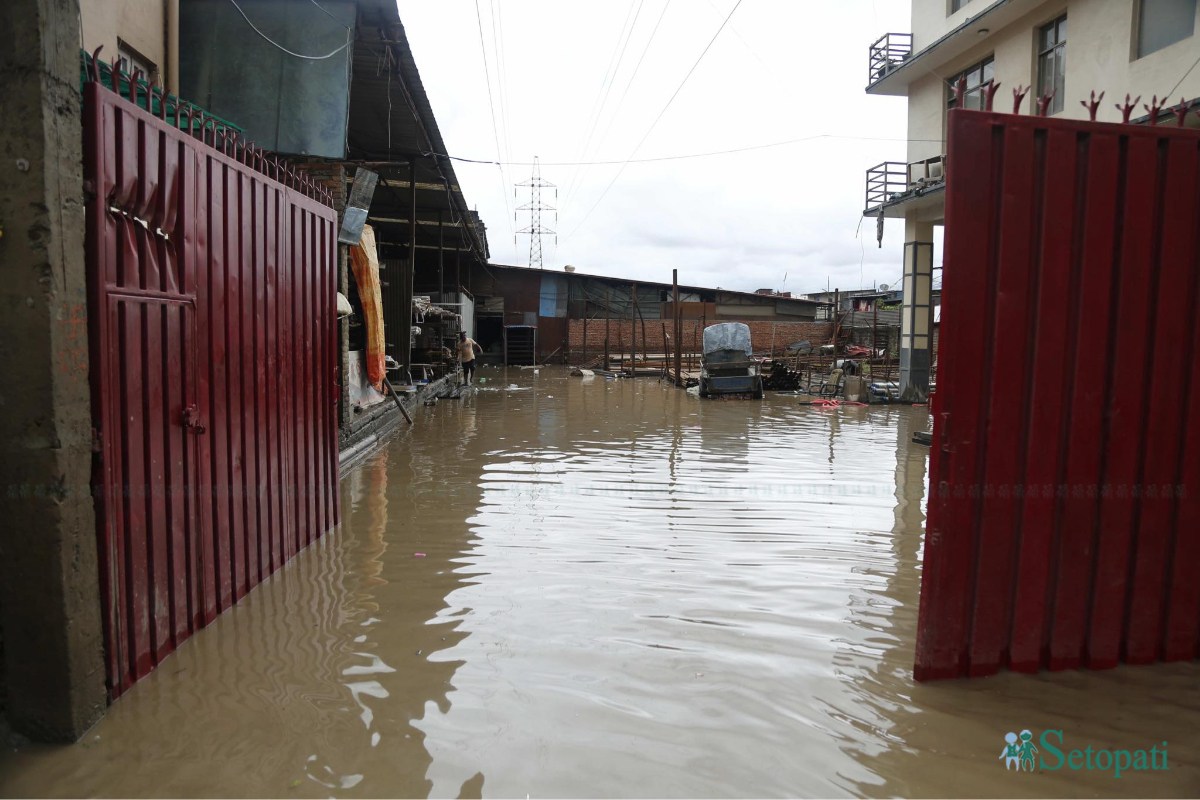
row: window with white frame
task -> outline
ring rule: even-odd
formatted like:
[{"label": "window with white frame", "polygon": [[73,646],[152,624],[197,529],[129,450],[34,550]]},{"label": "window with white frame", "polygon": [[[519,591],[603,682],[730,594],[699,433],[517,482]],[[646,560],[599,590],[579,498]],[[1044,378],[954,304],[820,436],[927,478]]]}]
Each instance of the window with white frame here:
[{"label": "window with white frame", "polygon": [[1139,0],[1138,5],[1136,43],[1136,53],[1138,58],[1145,56],[1190,37],[1194,34],[1197,14],[1197,0]]},{"label": "window with white frame", "polygon": [[986,86],[992,82],[994,77],[994,56],[989,56],[978,63],[949,78],[947,88],[947,108],[956,108],[954,89],[960,78],[964,78],[966,83],[962,107],[970,109],[983,110],[985,106],[985,100]]},{"label": "window with white frame", "polygon": [[120,69],[130,76],[134,75],[135,70],[140,70],[144,80],[153,82],[157,68],[152,61],[130,46],[123,39],[118,39],[118,56]]},{"label": "window with white frame", "polygon": [[1041,27],[1038,32],[1038,96],[1053,95],[1047,111],[1052,114],[1060,112],[1064,109],[1064,103],[1067,21],[1067,15],[1063,16]]}]

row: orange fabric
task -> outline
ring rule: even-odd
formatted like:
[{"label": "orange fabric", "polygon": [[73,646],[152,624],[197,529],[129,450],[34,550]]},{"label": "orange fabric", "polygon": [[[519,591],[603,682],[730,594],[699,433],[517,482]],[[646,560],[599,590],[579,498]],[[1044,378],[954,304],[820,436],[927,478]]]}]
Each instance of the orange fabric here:
[{"label": "orange fabric", "polygon": [[366,345],[365,363],[368,380],[376,390],[382,391],[385,368],[385,340],[378,255],[373,228],[369,225],[364,225],[359,244],[351,249],[351,265],[362,305],[366,330]]}]

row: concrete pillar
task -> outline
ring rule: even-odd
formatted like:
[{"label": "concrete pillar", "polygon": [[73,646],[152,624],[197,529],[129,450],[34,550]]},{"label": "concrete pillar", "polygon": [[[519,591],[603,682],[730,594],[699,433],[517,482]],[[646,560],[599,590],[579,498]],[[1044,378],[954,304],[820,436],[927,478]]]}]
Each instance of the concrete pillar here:
[{"label": "concrete pillar", "polygon": [[70,742],[80,737],[104,712],[106,698],[95,512],[90,491],[92,457],[83,196],[78,0],[5,0],[0,5],[0,201],[0,407],[0,630],[8,723],[33,739]]},{"label": "concrete pillar", "polygon": [[931,303],[933,256],[933,223],[906,220],[906,238],[904,246],[903,287],[903,304],[901,322],[900,365],[900,387],[901,399],[907,402],[923,402],[928,399],[931,355],[932,325],[932,308]]}]

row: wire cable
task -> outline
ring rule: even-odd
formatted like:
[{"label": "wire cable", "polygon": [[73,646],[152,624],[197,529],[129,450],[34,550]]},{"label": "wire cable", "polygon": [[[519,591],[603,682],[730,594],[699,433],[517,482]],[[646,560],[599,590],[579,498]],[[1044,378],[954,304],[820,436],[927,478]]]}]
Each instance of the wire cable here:
[{"label": "wire cable", "polygon": [[1200,57],[1198,57],[1194,63],[1187,69],[1171,90],[1165,96],[1168,100],[1198,65],[1200,65]]},{"label": "wire cable", "polygon": [[235,0],[228,0],[234,7],[254,32],[264,40],[284,53],[299,59],[315,61],[328,59],[348,48],[350,44],[349,28],[346,42],[334,50],[324,55],[313,56],[297,53],[277,43],[260,30],[249,18]]},{"label": "wire cable", "polygon": [[738,0],[735,4],[684,77],[681,82],[633,150],[596,201],[584,216],[582,220],[563,239],[567,239],[582,227],[592,213],[599,205],[623,172],[625,168],[653,131],[711,48],[743,1]]},{"label": "wire cable", "polygon": [[618,117],[624,102],[655,37],[667,10],[670,6],[672,0],[667,0],[654,26],[638,60],[611,116],[598,145],[597,149],[601,148],[609,135],[614,120]]},{"label": "wire cable", "polygon": [[[707,152],[649,157],[637,159],[591,161],[541,162],[541,166],[563,167],[572,166],[611,166],[623,164],[643,164],[719,156],[781,147],[799,143],[825,139],[837,141],[860,141],[942,143],[944,139],[911,139],[896,137],[876,137],[850,136],[835,134],[817,134],[775,142]],[[485,165],[495,165],[499,162],[489,159],[478,159],[439,153],[421,153],[425,156],[436,155],[458,162]],[[513,161],[504,162],[505,166],[533,166],[533,161]]]},{"label": "wire cable", "polygon": [[501,161],[501,151],[500,137],[497,122],[485,42],[480,9],[479,0],[475,0],[475,6],[480,43],[488,95],[497,159],[496,164],[500,172],[501,186],[501,192],[506,204],[506,210],[509,210],[507,192],[508,188],[503,165]]},{"label": "wire cable", "polygon": [[[633,28],[630,24],[631,17],[635,24],[644,0],[632,0],[621,28],[618,39],[605,71],[601,86],[588,117],[588,130],[579,153],[579,161],[585,160],[588,154],[589,147],[613,81],[620,67],[620,62]],[[580,174],[576,170],[567,183],[563,199],[564,205],[570,201],[574,195]]]},{"label": "wire cable", "polygon": [[346,26],[341,26],[341,24],[334,15],[317,2],[317,0],[310,0],[311,3],[336,22],[342,27],[348,27]]}]

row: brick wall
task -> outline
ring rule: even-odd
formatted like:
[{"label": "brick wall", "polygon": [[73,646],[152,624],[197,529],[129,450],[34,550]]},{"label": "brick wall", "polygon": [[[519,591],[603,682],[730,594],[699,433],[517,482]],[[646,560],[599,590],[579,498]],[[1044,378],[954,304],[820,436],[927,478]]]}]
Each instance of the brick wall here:
[{"label": "brick wall", "polygon": [[[742,320],[749,326],[754,352],[766,354],[774,341],[774,355],[781,355],[789,344],[806,340],[816,346],[829,343],[833,325],[829,322],[778,322],[759,320]],[[667,353],[663,338],[664,323],[669,338],[673,323],[669,320],[645,320],[645,345],[641,321],[636,322],[638,352]],[[609,353],[629,352],[631,339],[631,321],[614,319],[609,322]],[[605,319],[588,319],[587,324],[587,352],[589,357],[604,351]],[[683,320],[683,352],[692,352],[694,341],[696,352],[700,349],[704,326],[698,320]],[[582,359],[584,348],[583,334],[584,324],[582,320],[572,319],[569,324],[570,358],[576,360]],[[739,321],[722,319],[722,322]]]},{"label": "brick wall", "polygon": [[315,182],[328,188],[333,193],[333,206],[340,214],[344,210],[347,197],[346,177],[347,173],[344,163],[339,162],[314,160],[310,161],[295,160],[297,167],[301,169]]}]

